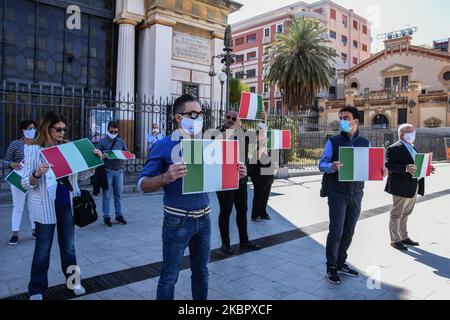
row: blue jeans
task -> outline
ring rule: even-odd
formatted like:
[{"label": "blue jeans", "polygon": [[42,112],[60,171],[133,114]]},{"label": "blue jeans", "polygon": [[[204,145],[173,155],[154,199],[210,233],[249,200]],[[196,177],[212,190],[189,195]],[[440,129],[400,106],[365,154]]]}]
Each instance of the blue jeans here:
[{"label": "blue jeans", "polygon": [[[50,256],[54,233],[55,228],[55,224],[41,224],[36,222],[36,241],[31,270],[31,277],[28,289],[30,295],[44,294],[48,286],[48,272],[50,260]],[[74,239],[74,223],[71,206],[67,205],[60,206],[56,205],[56,211],[58,240],[60,252],[61,265],[62,271],[66,278],[70,276],[67,272],[67,268],[72,265],[77,266]]]},{"label": "blue jeans", "polygon": [[209,215],[197,219],[186,217],[181,217],[165,213],[162,235],[163,243],[163,264],[157,290],[157,300],[174,300],[174,290],[179,274],[181,262],[186,248],[189,246],[191,271],[192,271],[191,282],[192,295],[194,300],[206,300],[208,291],[208,279],[209,275],[207,266],[210,256],[211,223]]},{"label": "blue jeans", "polygon": [[122,217],[122,200],[123,178],[123,170],[113,170],[105,168],[106,173],[108,182],[108,190],[103,190],[102,197],[102,202],[103,218],[110,218],[110,203],[111,193],[113,193],[114,198],[115,218]]},{"label": "blue jeans", "polygon": [[326,249],[327,267],[342,267],[345,263],[347,259],[347,251],[351,244],[357,222],[360,216],[361,208],[361,204],[363,196],[363,192],[344,194],[329,190],[328,194],[329,216],[330,220],[329,231],[327,238]]}]

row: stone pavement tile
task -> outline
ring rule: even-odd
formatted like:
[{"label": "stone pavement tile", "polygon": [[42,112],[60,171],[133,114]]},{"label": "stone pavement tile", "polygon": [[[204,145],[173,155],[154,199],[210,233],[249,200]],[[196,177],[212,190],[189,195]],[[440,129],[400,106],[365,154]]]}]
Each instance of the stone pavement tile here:
[{"label": "stone pavement tile", "polygon": [[116,288],[99,292],[96,293],[98,297],[102,300],[142,300],[145,298],[131,290],[126,286]]},{"label": "stone pavement tile", "polygon": [[277,269],[273,267],[268,267],[262,264],[263,265],[252,265],[245,268],[246,271],[254,275],[258,275],[263,277],[268,280],[273,281],[278,281],[291,275],[287,272]]},{"label": "stone pavement tile", "polygon": [[209,287],[221,294],[235,298],[236,297],[251,290],[249,287],[237,281],[232,281],[228,279],[220,279],[218,280],[209,282]]},{"label": "stone pavement tile", "polygon": [[208,300],[231,300],[233,299],[229,296],[222,294],[224,293],[220,293],[214,289],[208,288]]},{"label": "stone pavement tile", "polygon": [[325,275],[325,270],[318,270],[314,268],[310,267],[307,267],[292,263],[289,262],[282,265],[276,267],[276,269],[286,272],[292,275],[302,275],[306,277],[309,277],[315,280],[322,279]]},{"label": "stone pavement tile", "polygon": [[318,296],[308,293],[300,290],[288,295],[283,298],[285,300],[320,300],[322,299]]},{"label": "stone pavement tile", "polygon": [[0,287],[0,300],[3,297],[7,297],[11,295],[10,290],[9,292],[9,287],[5,284],[1,284]]},{"label": "stone pavement tile", "polygon": [[216,263],[210,263],[209,266],[209,271],[219,275],[228,280],[233,281],[236,279],[246,275],[251,275],[251,273],[244,268],[242,267],[235,267],[224,263],[220,263],[214,262]]},{"label": "stone pavement tile", "polygon": [[139,295],[145,298],[151,295],[151,293],[157,289],[158,282],[154,279],[148,279],[150,280],[141,281],[139,282],[126,285],[127,288]]},{"label": "stone pavement tile", "polygon": [[266,281],[268,282],[262,282],[256,285],[255,285],[254,289],[267,295],[272,296],[276,299],[282,299],[286,296],[296,291],[297,289],[287,285],[282,284],[278,281],[279,282],[272,282]]},{"label": "stone pavement tile", "polygon": [[237,300],[275,300],[275,297],[271,296],[256,290],[252,290],[240,295],[235,298]]},{"label": "stone pavement tile", "polygon": [[4,283],[8,288],[11,295],[14,295],[23,293],[28,291],[28,286],[30,279],[29,275],[24,277],[8,281]]},{"label": "stone pavement tile", "polygon": [[249,276],[244,276],[235,280],[235,281],[244,285],[252,289],[254,289],[258,287],[263,283],[277,283],[277,281],[273,281],[263,276],[254,274]]}]

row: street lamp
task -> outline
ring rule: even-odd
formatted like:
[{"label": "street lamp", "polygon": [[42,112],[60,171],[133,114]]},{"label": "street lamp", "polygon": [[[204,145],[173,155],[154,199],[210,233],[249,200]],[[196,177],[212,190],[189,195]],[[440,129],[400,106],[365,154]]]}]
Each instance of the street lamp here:
[{"label": "street lamp", "polygon": [[224,82],[226,81],[226,87],[227,91],[226,100],[226,110],[228,111],[230,108],[230,90],[231,66],[235,61],[236,55],[232,53],[233,49],[231,47],[231,26],[228,26],[225,31],[224,42],[224,48],[223,51],[225,52],[212,57],[212,62],[211,67],[209,73],[210,77],[215,75],[214,66],[214,58],[221,59],[221,63],[225,65],[225,72],[226,78]]},{"label": "street lamp", "polygon": [[226,73],[224,72],[220,72],[218,76],[221,85],[220,108],[220,116],[221,120],[223,116],[223,86],[225,82],[228,78]]}]

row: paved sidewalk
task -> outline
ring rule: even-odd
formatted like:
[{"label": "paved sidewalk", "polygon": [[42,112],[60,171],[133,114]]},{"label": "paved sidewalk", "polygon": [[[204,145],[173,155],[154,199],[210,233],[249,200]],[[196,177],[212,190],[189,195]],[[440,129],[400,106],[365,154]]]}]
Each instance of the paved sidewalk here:
[{"label": "paved sidewalk", "polygon": [[[363,207],[368,213],[359,223],[349,254],[349,263],[361,271],[361,277],[354,279],[344,278],[341,286],[332,286],[325,280],[324,247],[327,233],[328,211],[326,200],[318,197],[321,176],[301,177],[275,183],[269,205],[273,220],[256,223],[249,220],[249,234],[251,238],[275,237],[281,233],[300,228],[309,232],[305,236],[285,239],[260,251],[247,253],[210,263],[210,299],[450,299],[450,238],[448,234],[450,223],[448,208],[450,201],[450,165],[444,164],[438,167],[439,174],[427,179],[427,194],[435,194],[446,189],[447,194],[419,203],[409,223],[411,237],[420,241],[421,246],[404,254],[389,247],[388,221],[389,215],[385,206],[391,204],[391,197],[384,192],[384,182],[367,183]],[[116,225],[112,228],[105,228],[99,222],[84,229],[76,229],[76,244],[78,263],[81,269],[83,278],[87,278],[158,262],[162,259],[161,247],[162,199],[160,195],[130,195],[125,197],[125,211],[129,224],[125,226]],[[34,245],[24,214],[20,243],[14,247],[8,247],[11,209],[10,205],[0,205],[0,297],[6,297],[26,292]],[[136,282],[84,296],[79,299],[155,299],[158,276],[147,280]],[[55,240],[49,274],[50,287],[64,283],[59,263],[59,254]],[[190,270],[182,270],[176,289],[176,299],[190,299]],[[220,248],[220,238],[217,223],[218,208],[216,196],[211,194],[213,213],[212,248]],[[239,242],[233,214],[230,226],[232,243]],[[374,286],[380,279],[380,288],[371,290],[367,287],[367,279],[375,271],[375,277],[369,281]],[[249,189],[249,203],[253,193]]]}]

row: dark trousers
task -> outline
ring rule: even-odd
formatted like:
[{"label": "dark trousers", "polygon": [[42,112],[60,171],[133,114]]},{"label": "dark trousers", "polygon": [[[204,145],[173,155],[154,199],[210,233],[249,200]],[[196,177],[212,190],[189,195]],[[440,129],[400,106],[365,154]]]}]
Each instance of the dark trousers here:
[{"label": "dark trousers", "polygon": [[[48,272],[50,260],[50,256],[54,233],[55,228],[55,224],[44,224],[36,223],[36,241],[31,270],[31,278],[28,289],[30,295],[44,294],[48,286]],[[72,212],[71,205],[55,205],[56,213],[58,239],[62,271],[66,278],[72,275],[67,272],[68,267],[77,265],[75,252],[74,237],[74,222]]]},{"label": "dark trousers", "polygon": [[252,178],[252,182],[254,186],[254,193],[252,209],[252,219],[262,218],[268,215],[267,210],[267,205],[268,201],[271,191],[271,189],[274,179],[266,178],[268,179],[256,179]]},{"label": "dark trousers", "polygon": [[175,285],[177,281],[185,250],[189,246],[190,260],[190,267],[192,272],[191,281],[191,288],[193,300],[207,300],[209,272],[207,264],[210,258],[210,249],[211,227],[210,216],[208,215],[199,218],[181,217],[165,213],[162,236],[163,244],[163,264],[157,290],[157,300],[174,300]]},{"label": "dark trousers", "polygon": [[361,204],[363,196],[363,192],[352,193],[348,194],[340,193],[330,190],[328,192],[329,218],[330,218],[329,233],[327,239],[326,249],[327,267],[339,267],[344,265],[347,259],[347,251],[351,244],[357,222],[359,218],[361,210]]},{"label": "dark trousers", "polygon": [[247,212],[248,208],[247,201],[248,198],[247,193],[247,184],[239,184],[239,189],[227,191],[217,192],[217,195],[220,207],[219,222],[219,227],[223,246],[224,245],[230,245],[229,228],[230,216],[234,205],[236,209],[236,222],[239,233],[240,242],[243,243],[248,241],[247,226]]}]

